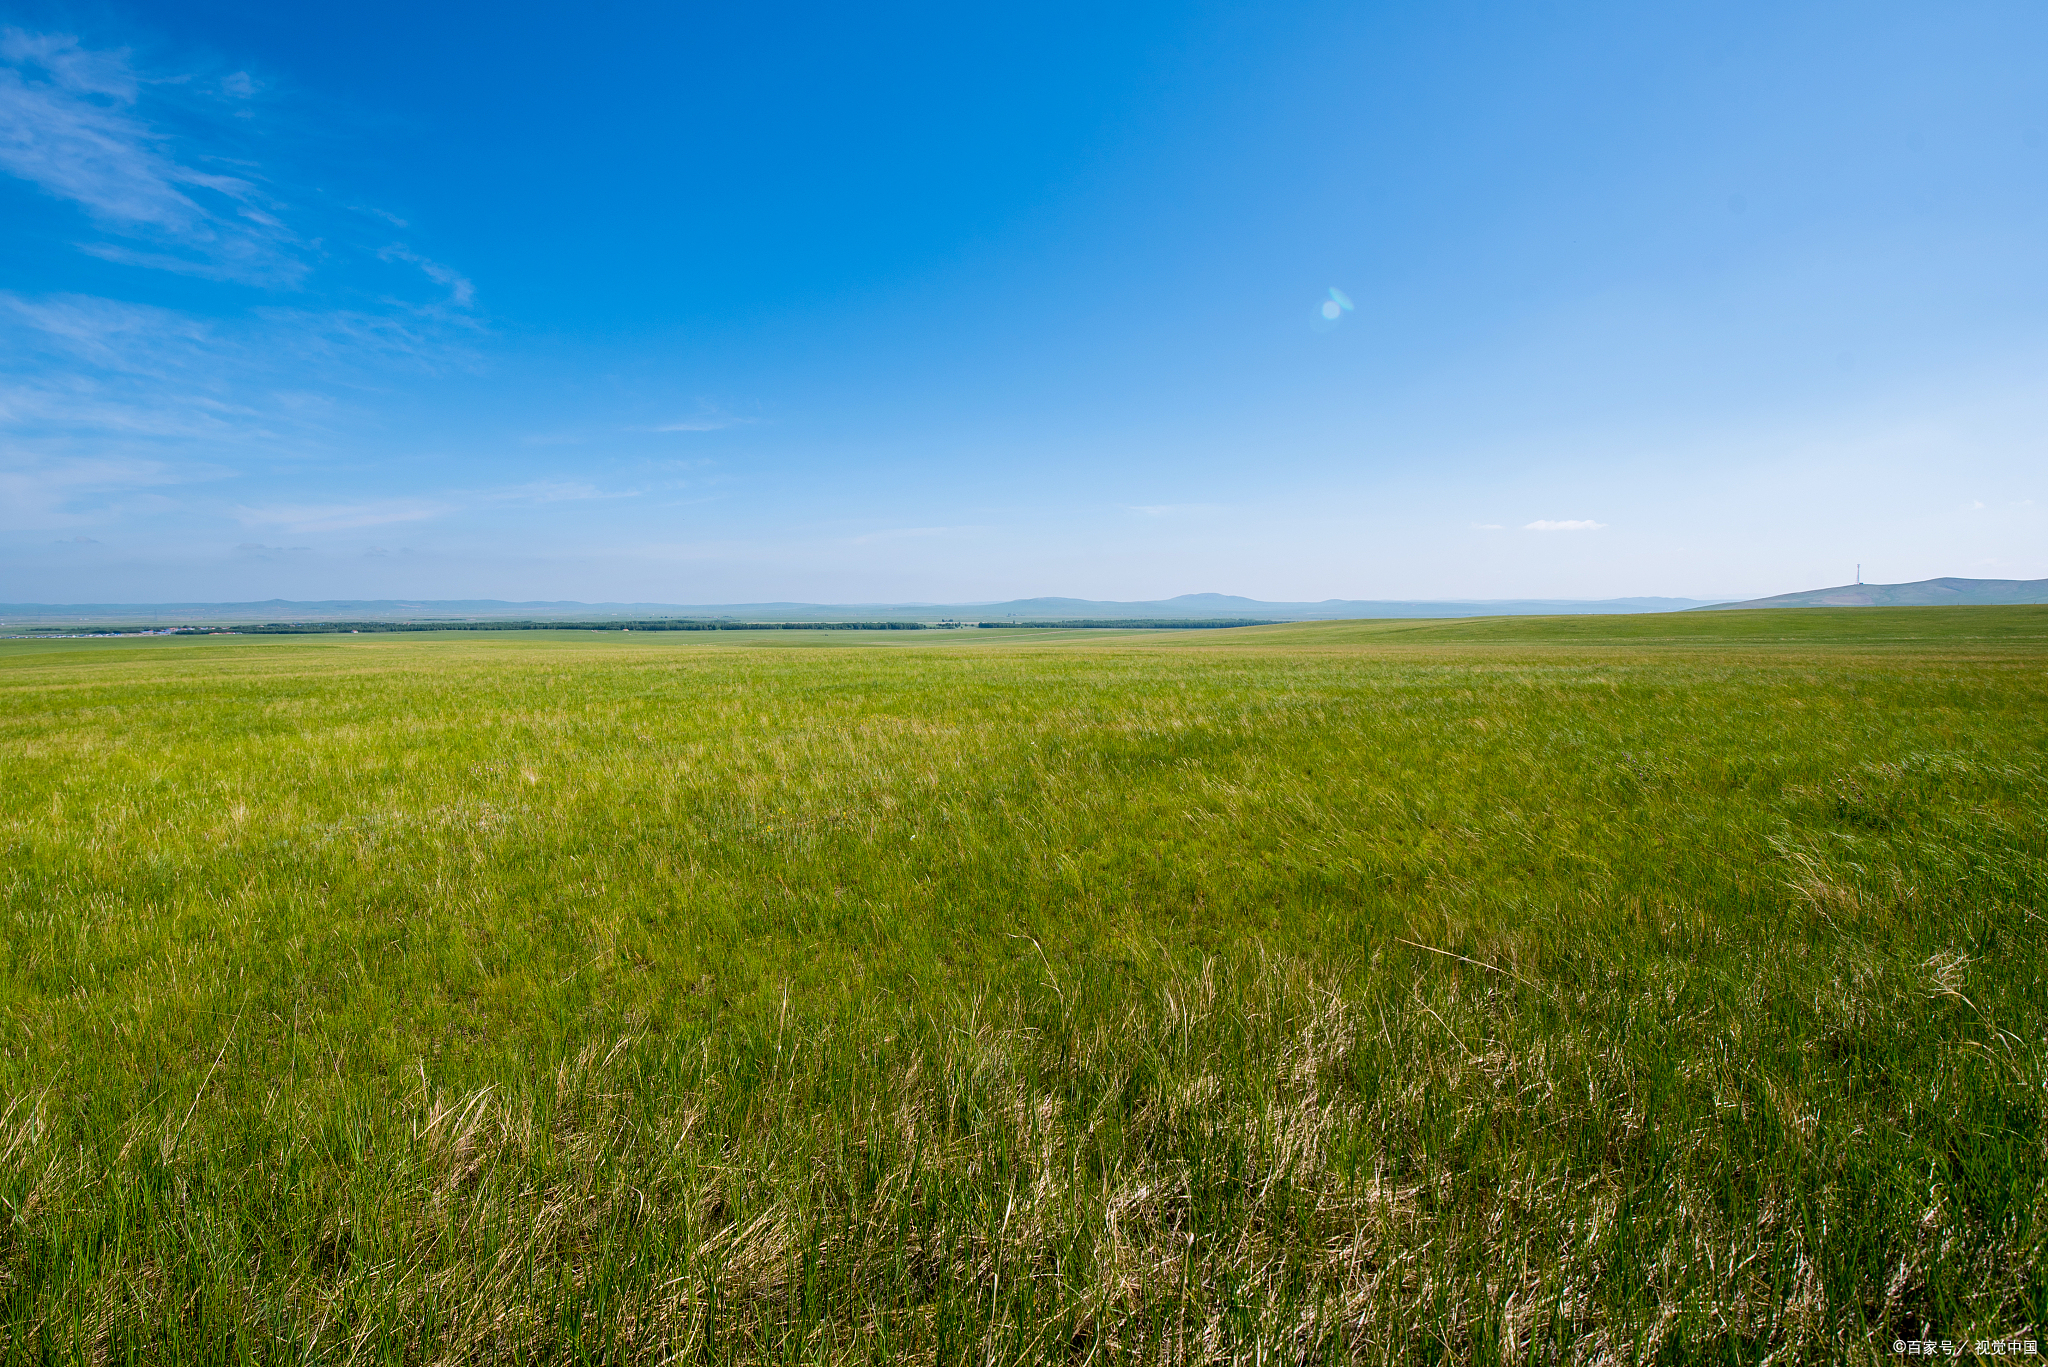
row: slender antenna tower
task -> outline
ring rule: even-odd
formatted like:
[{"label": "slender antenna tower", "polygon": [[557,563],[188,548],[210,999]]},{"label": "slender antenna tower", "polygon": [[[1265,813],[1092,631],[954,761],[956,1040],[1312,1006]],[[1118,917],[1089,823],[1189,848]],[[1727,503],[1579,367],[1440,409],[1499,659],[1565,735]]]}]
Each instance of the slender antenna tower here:
[{"label": "slender antenna tower", "polygon": [[1856,584],[1860,586],[1862,582],[1860,570],[1860,563],[1858,563],[1856,567]]}]

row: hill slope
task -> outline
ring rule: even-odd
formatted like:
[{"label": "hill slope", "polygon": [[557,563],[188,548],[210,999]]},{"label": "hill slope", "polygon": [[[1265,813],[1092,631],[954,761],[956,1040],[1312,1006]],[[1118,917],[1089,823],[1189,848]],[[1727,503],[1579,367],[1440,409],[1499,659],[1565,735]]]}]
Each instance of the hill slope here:
[{"label": "hill slope", "polygon": [[1714,604],[1696,611],[1796,607],[1915,606],[1973,605],[1982,606],[2048,603],[2048,580],[2002,580],[1944,577],[1902,584],[1852,584],[1739,602]]}]

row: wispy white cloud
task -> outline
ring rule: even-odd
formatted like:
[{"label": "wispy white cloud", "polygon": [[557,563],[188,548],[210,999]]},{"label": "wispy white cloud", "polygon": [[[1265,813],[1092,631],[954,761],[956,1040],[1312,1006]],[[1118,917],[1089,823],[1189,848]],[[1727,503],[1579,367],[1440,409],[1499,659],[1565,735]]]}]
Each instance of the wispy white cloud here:
[{"label": "wispy white cloud", "polygon": [[60,442],[208,444],[210,464],[237,448],[259,447],[275,456],[304,441],[330,405],[302,390],[279,384],[278,366],[302,340],[263,323],[206,323],[175,311],[88,296],[62,295],[34,297],[0,293],[0,425],[11,445]]},{"label": "wispy white cloud", "polygon": [[148,497],[154,490],[220,476],[222,470],[194,465],[181,466],[113,453],[52,453],[10,443],[0,449],[0,531],[75,527],[104,513],[105,507]]},{"label": "wispy white cloud", "polygon": [[1599,530],[1605,528],[1607,524],[1591,520],[1539,520],[1524,524],[1524,530],[1543,532],[1582,532]]},{"label": "wispy white cloud", "polygon": [[[238,154],[246,135],[231,121],[263,109],[264,84],[247,70],[212,74],[148,69],[124,49],[97,49],[70,36],[0,28],[0,179],[14,177],[41,192],[84,254],[137,267],[290,292],[291,300],[246,308],[241,294],[201,314],[80,293],[0,293],[0,530],[85,529],[194,517],[242,523],[254,533],[242,555],[302,554],[297,538],[445,517],[463,509],[625,496],[558,479],[505,488],[388,497],[373,483],[332,498],[284,472],[311,461],[332,462],[360,430],[379,428],[382,400],[408,378],[476,366],[476,287],[458,270],[389,237],[399,217],[311,194],[287,197],[269,171]],[[271,139],[266,157],[293,165],[289,139]]]},{"label": "wispy white cloud", "polygon": [[[85,296],[55,295],[33,298],[0,291],[0,439],[8,462],[44,457],[77,459],[83,472],[111,456],[126,454],[127,464],[160,470],[192,458],[217,470],[219,456],[248,438],[276,441],[279,429],[252,406],[234,379],[248,367],[237,346],[222,341],[213,326],[169,310]],[[204,455],[163,449],[202,442],[213,448]]]},{"label": "wispy white cloud", "polygon": [[469,321],[437,309],[402,306],[390,313],[345,309],[321,310],[268,307],[253,310],[250,343],[270,359],[317,364],[317,372],[344,383],[360,383],[366,373],[396,366],[428,374],[473,367],[477,360],[466,339]]},{"label": "wispy white cloud", "polygon": [[452,268],[420,255],[401,245],[392,245],[381,249],[377,254],[381,261],[403,261],[418,267],[427,278],[449,291],[448,303],[464,309],[472,304],[475,294],[473,283]]},{"label": "wispy white cloud", "polygon": [[12,65],[41,69],[49,84],[72,95],[100,96],[123,103],[133,102],[139,85],[128,64],[126,50],[94,51],[81,47],[74,36],[36,33],[10,28],[0,31],[0,59]]},{"label": "wispy white cloud", "polygon": [[[134,112],[141,84],[124,51],[86,50],[73,36],[0,29],[0,169],[82,209],[102,229],[128,241],[81,243],[82,250],[108,260],[216,279],[273,284],[295,284],[308,270],[298,239],[278,216],[276,201],[250,175],[203,168],[180,156],[172,138]],[[244,72],[222,86],[231,97],[247,98],[256,88]]]},{"label": "wispy white cloud", "polygon": [[[187,73],[140,72],[125,49],[91,50],[71,35],[0,29],[0,175],[13,175],[80,209],[98,234],[76,243],[79,250],[102,260],[207,279],[298,290],[309,285],[315,264],[330,272],[372,259],[412,266],[444,295],[423,310],[469,309],[475,302],[475,285],[459,271],[402,243],[376,248],[356,240],[347,222],[320,225],[323,196],[309,192],[290,205],[264,168],[233,152],[241,134],[231,134],[221,114],[249,117],[262,83],[244,70],[206,81]],[[406,221],[381,209],[362,207],[359,211],[403,228]],[[423,307],[393,302],[395,312],[421,312]]]},{"label": "wispy white cloud", "polygon": [[[0,292],[0,476],[10,493],[6,518],[62,519],[88,508],[137,507],[134,490],[216,480],[236,471],[332,452],[350,426],[375,421],[371,408],[397,372],[431,373],[471,365],[473,285],[454,269],[400,245],[381,255],[419,271],[440,297],[434,301],[337,308],[309,305],[217,312],[207,318],[89,294]],[[13,175],[81,211],[89,228],[80,249],[103,259],[210,279],[292,289],[308,299],[310,264],[374,266],[375,250],[347,248],[345,232],[318,242],[293,230],[260,169],[227,155],[233,141],[217,115],[255,100],[262,87],[247,71],[209,79],[141,70],[126,51],[93,49],[70,36],[0,29],[0,176]],[[149,115],[166,109],[188,132],[176,138]],[[425,282],[400,291],[428,294]]]},{"label": "wispy white cloud", "polygon": [[395,372],[435,373],[466,358],[440,331],[416,317],[305,310],[262,310],[248,318],[203,321],[172,310],[83,295],[24,296],[0,291],[0,469],[13,483],[4,517],[47,521],[91,506],[104,510],[127,489],[213,482],[242,470],[329,455],[355,424],[371,421],[371,405]]},{"label": "wispy white cloud", "polygon": [[0,314],[39,335],[45,343],[77,360],[99,368],[133,374],[164,374],[162,351],[168,345],[183,353],[208,344],[211,329],[204,323],[169,310],[82,295],[52,295],[35,298],[0,291]]}]

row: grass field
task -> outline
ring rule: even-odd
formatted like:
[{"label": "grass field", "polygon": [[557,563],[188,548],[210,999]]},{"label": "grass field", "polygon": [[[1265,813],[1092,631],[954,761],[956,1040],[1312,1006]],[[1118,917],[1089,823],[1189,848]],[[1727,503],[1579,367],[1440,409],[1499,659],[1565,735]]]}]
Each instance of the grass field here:
[{"label": "grass field", "polygon": [[1195,632],[414,636],[0,643],[0,1319],[7,1362],[1890,1362],[1895,1339],[2048,1339],[2048,608],[1943,608],[1306,625]]}]

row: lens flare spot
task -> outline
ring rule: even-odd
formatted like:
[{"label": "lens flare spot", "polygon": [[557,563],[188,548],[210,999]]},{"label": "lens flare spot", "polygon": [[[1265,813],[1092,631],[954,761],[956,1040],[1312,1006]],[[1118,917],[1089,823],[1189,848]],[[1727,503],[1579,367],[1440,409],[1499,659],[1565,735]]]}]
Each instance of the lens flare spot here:
[{"label": "lens flare spot", "polygon": [[1325,301],[1321,306],[1321,314],[1326,319],[1334,321],[1338,319],[1342,311],[1339,304],[1334,301]]}]

